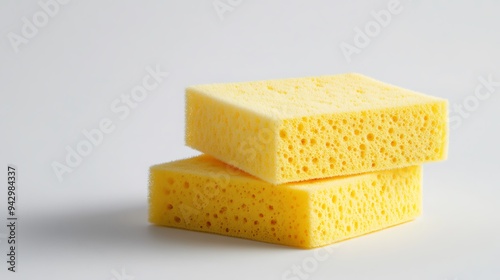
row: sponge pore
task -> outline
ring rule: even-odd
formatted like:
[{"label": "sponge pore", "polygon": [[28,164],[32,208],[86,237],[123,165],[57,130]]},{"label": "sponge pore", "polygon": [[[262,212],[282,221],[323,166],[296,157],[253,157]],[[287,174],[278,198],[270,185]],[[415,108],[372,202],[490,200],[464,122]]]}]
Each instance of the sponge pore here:
[{"label": "sponge pore", "polygon": [[310,248],[322,246],[412,220],[421,214],[421,168],[418,166],[347,176],[279,185],[272,185],[223,163],[207,155],[153,166],[150,170],[149,220],[153,224],[226,235],[304,248]]},{"label": "sponge pore", "polygon": [[186,144],[243,170],[261,179],[274,184],[352,174],[410,166],[445,159],[447,155],[448,132],[446,100],[425,95],[377,81],[358,74],[344,74],[331,76],[193,86],[186,89]]}]

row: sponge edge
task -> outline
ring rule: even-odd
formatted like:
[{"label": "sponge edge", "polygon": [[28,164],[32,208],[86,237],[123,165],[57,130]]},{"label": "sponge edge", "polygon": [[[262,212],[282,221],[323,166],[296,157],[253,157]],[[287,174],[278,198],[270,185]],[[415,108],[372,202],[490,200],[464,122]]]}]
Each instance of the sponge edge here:
[{"label": "sponge edge", "polygon": [[195,86],[186,89],[186,144],[243,170],[263,180],[275,184],[346,175],[417,165],[427,162],[444,160],[447,156],[448,134],[448,105],[446,100],[425,95],[380,82],[358,74],[345,74],[331,76]]},{"label": "sponge edge", "polygon": [[149,222],[158,225],[214,233],[304,248],[319,247],[409,221],[421,214],[421,168],[416,166],[357,175],[279,185],[269,184],[206,155],[193,158],[152,166],[150,170]]}]

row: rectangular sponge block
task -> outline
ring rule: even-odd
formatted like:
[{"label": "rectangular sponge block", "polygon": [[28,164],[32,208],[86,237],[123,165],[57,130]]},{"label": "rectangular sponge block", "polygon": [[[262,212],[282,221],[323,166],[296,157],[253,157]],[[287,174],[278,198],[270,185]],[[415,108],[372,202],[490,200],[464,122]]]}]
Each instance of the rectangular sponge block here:
[{"label": "rectangular sponge block", "polygon": [[311,248],[325,245],[378,230],[415,219],[421,212],[421,168],[417,166],[363,174],[279,185],[273,185],[223,163],[207,155],[153,166],[150,170],[149,220],[152,224],[213,233],[305,248]]},{"label": "rectangular sponge block", "polygon": [[409,166],[445,159],[447,154],[448,133],[446,100],[425,95],[377,81],[358,74],[342,74],[331,76],[193,86],[186,89],[186,144],[268,182],[275,184],[382,170]]}]

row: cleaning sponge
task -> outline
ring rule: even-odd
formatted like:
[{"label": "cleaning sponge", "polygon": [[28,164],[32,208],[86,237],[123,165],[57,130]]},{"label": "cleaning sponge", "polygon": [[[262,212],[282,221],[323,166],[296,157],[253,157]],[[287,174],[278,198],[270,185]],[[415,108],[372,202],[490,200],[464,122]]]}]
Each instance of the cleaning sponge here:
[{"label": "cleaning sponge", "polygon": [[272,185],[206,155],[193,158],[152,166],[150,172],[149,220],[153,224],[221,234],[298,247],[309,248],[321,246],[381,229],[415,219],[421,212],[421,168],[417,166],[363,174],[279,185]]},{"label": "cleaning sponge", "polygon": [[343,74],[332,76],[193,86],[186,89],[186,144],[192,147],[237,167],[261,179],[274,184],[352,174],[409,166],[445,159],[447,154],[447,101],[380,82],[358,74]]}]

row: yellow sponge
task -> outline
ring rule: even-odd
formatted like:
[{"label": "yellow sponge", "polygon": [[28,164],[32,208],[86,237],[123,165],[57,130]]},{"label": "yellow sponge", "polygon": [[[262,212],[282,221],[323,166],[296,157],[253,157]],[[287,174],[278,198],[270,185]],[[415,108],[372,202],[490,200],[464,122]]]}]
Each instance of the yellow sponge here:
[{"label": "yellow sponge", "polygon": [[447,154],[447,101],[380,82],[358,74],[344,74],[332,76],[193,86],[186,89],[186,144],[274,184],[396,168],[445,159]]},{"label": "yellow sponge", "polygon": [[421,168],[417,166],[350,176],[277,185],[273,185],[227,165],[207,155],[153,166],[150,171],[149,221],[154,224],[221,234],[286,245],[308,248],[321,246],[381,229],[415,219],[421,212]]}]

